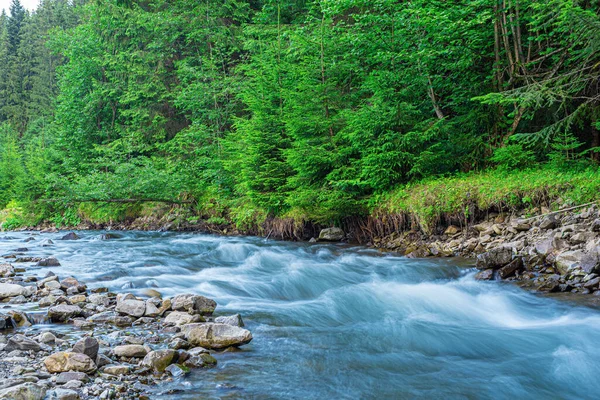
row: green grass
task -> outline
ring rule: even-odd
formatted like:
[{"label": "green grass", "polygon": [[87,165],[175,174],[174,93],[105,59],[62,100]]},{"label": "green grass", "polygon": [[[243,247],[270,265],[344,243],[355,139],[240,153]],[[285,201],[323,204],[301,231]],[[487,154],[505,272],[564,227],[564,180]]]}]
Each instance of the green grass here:
[{"label": "green grass", "polygon": [[495,170],[427,180],[398,188],[383,198],[376,209],[377,213],[404,213],[413,215],[424,230],[430,232],[444,215],[467,217],[476,210],[496,209],[506,211],[529,210],[541,206],[548,206],[553,209],[566,205],[578,205],[600,199],[600,170],[596,167],[582,168],[561,168],[547,166],[536,169],[509,171]]}]

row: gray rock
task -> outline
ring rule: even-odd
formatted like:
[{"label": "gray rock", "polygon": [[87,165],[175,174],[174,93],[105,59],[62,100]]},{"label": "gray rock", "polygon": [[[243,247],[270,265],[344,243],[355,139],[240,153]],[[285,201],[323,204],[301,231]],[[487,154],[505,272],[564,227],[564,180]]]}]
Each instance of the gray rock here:
[{"label": "gray rock", "polygon": [[596,219],[592,222],[591,226],[591,230],[594,232],[600,232],[600,219]]},{"label": "gray rock", "polygon": [[579,266],[582,270],[588,273],[600,273],[600,252],[598,248],[594,248],[583,256],[580,261]]},{"label": "gray rock", "polygon": [[14,268],[11,264],[5,263],[7,264],[0,264],[0,277],[8,277],[13,276],[15,275],[15,271]]},{"label": "gray rock", "polygon": [[73,348],[73,352],[85,354],[93,360],[97,358],[98,354],[99,346],[99,341],[92,337],[84,337],[75,344]]},{"label": "gray rock", "polygon": [[44,386],[35,384],[35,383],[28,382],[19,385],[0,390],[0,399],[23,400],[41,400],[45,398],[47,390]]},{"label": "gray rock", "polygon": [[4,283],[0,283],[0,299],[9,298],[18,296],[23,295],[25,296],[29,294],[29,291],[23,286],[15,284]]},{"label": "gray rock", "polygon": [[596,234],[592,232],[579,232],[571,237],[570,241],[574,244],[586,243],[587,242],[592,240],[596,238]]},{"label": "gray rock", "polygon": [[56,267],[61,265],[59,261],[56,258],[52,257],[47,257],[49,258],[44,258],[39,261],[38,260],[37,266],[48,267]]},{"label": "gray rock", "polygon": [[241,327],[245,327],[244,323],[240,314],[233,314],[235,315],[228,316],[224,316],[216,317],[214,321],[217,323],[221,323],[234,326]]},{"label": "gray rock", "polygon": [[335,227],[330,228],[322,229],[319,235],[319,240],[330,241],[340,241],[344,239],[345,235],[344,231],[342,229]]},{"label": "gray rock", "polygon": [[178,326],[192,323],[197,322],[204,322],[203,318],[199,315],[191,315],[187,312],[173,311],[165,318],[164,323],[166,324],[170,324]]},{"label": "gray rock", "polygon": [[188,294],[184,294],[176,296],[171,299],[171,308],[175,311],[185,311],[191,314],[210,315],[214,312],[217,304],[214,300],[207,298],[203,296]]},{"label": "gray rock", "polygon": [[58,375],[56,381],[57,384],[64,384],[71,381],[79,381],[85,383],[89,382],[90,379],[86,373],[80,372],[71,371],[69,372],[63,372]]},{"label": "gray rock", "polygon": [[125,365],[107,365],[103,370],[103,372],[109,374],[117,376],[120,375],[126,375],[130,372],[131,368],[129,366]]},{"label": "gray rock", "polygon": [[72,232],[69,233],[60,238],[60,240],[77,240],[81,238],[76,234],[77,233]]},{"label": "gray rock", "polygon": [[10,352],[16,350],[27,351],[31,350],[36,352],[41,350],[41,346],[33,340],[26,337],[20,334],[16,334],[9,339],[5,347],[5,351]]},{"label": "gray rock", "polygon": [[539,228],[544,230],[557,228],[556,227],[558,226],[558,222],[555,216],[554,215],[550,215],[546,217],[540,222]]},{"label": "gray rock", "polygon": [[555,265],[561,275],[565,275],[571,270],[579,266],[582,260],[585,256],[585,253],[579,250],[573,251],[566,251],[561,253],[556,256]]},{"label": "gray rock", "polygon": [[79,394],[75,391],[70,389],[61,388],[57,388],[50,392],[50,399],[53,400],[79,400],[80,398]]},{"label": "gray rock", "polygon": [[187,341],[194,346],[200,346],[209,349],[222,349],[234,346],[237,347],[249,343],[252,339],[252,334],[248,330],[231,325],[216,323],[206,323],[202,324],[194,324],[184,332]]},{"label": "gray rock", "polygon": [[164,370],[167,372],[172,376],[175,377],[179,377],[183,376],[190,371],[187,368],[185,369],[180,366],[176,364],[171,364]]},{"label": "gray rock", "polygon": [[11,318],[10,315],[4,314],[5,313],[0,313],[0,330],[12,329],[14,326]]},{"label": "gray rock", "polygon": [[139,300],[128,299],[130,300],[124,300],[117,303],[116,310],[117,312],[134,317],[141,317],[144,315],[146,308],[146,302]]},{"label": "gray rock", "polygon": [[498,272],[500,278],[505,279],[512,276],[518,271],[522,269],[523,269],[523,262],[521,258],[517,257],[507,265],[499,269]]},{"label": "gray rock", "polygon": [[475,279],[478,280],[493,280],[494,278],[494,269],[487,269],[479,272],[475,275]]},{"label": "gray rock", "polygon": [[478,255],[476,263],[476,268],[483,270],[486,269],[494,269],[502,267],[508,264],[512,261],[513,253],[512,249],[507,247],[500,247],[488,251],[488,252]]},{"label": "gray rock", "polygon": [[135,358],[141,358],[147,356],[148,352],[144,346],[140,345],[122,345],[114,348],[113,351],[115,355],[120,357]]},{"label": "gray rock", "polygon": [[82,316],[82,310],[80,307],[72,305],[60,304],[61,305],[54,306],[48,309],[48,316],[51,322],[65,322],[72,318]]}]

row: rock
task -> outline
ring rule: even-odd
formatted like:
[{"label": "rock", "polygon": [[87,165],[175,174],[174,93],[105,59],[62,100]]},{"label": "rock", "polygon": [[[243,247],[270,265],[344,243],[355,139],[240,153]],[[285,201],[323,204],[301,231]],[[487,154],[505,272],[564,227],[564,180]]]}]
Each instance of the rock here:
[{"label": "rock", "polygon": [[511,248],[505,247],[500,247],[488,251],[488,252],[478,255],[476,263],[476,268],[481,269],[492,269],[499,268],[506,265],[512,261],[513,252]]},{"label": "rock", "polygon": [[142,365],[152,369],[156,372],[163,373],[169,365],[173,362],[178,352],[170,349],[165,350],[160,350],[152,351],[146,355],[142,361]]},{"label": "rock", "polygon": [[340,241],[344,239],[345,235],[344,231],[342,229],[335,227],[330,228],[322,229],[319,235],[319,240],[330,241],[334,242],[336,241]]},{"label": "rock", "polygon": [[122,314],[129,315],[137,318],[143,316],[146,310],[146,304],[144,301],[138,300],[129,299],[118,302],[116,307],[116,311]]},{"label": "rock", "polygon": [[555,216],[553,215],[547,215],[540,223],[539,228],[545,230],[551,229],[555,229],[558,225],[558,223]]},{"label": "rock", "polygon": [[96,366],[93,360],[86,355],[81,353],[67,352],[57,352],[45,358],[44,363],[49,373],[57,373],[71,371],[90,373],[94,372],[96,370]]},{"label": "rock", "polygon": [[450,225],[444,232],[445,235],[454,235],[460,232],[461,231],[460,228],[457,227],[453,225]]},{"label": "rock", "polygon": [[164,370],[167,372],[172,376],[175,377],[179,377],[183,376],[187,373],[189,373],[189,369],[187,367],[183,367],[177,364],[171,364]]},{"label": "rock", "polygon": [[41,350],[41,346],[39,344],[23,335],[19,334],[16,334],[9,339],[4,350],[7,352],[10,352],[16,350],[27,351],[31,350],[37,352]]},{"label": "rock", "polygon": [[13,276],[15,275],[15,271],[13,266],[10,264],[6,263],[4,264],[0,264],[0,277],[8,277]]},{"label": "rock", "polygon": [[191,314],[210,315],[214,312],[217,304],[214,300],[207,298],[203,296],[188,294],[184,294],[176,296],[171,299],[171,308],[175,311],[185,311]]},{"label": "rock", "polygon": [[517,223],[513,225],[513,227],[516,231],[521,232],[529,231],[531,229],[531,225],[530,225],[526,223]]},{"label": "rock", "polygon": [[579,232],[571,237],[570,239],[571,243],[576,244],[585,243],[592,240],[596,238],[596,234],[592,232]]},{"label": "rock", "polygon": [[148,352],[144,346],[140,345],[122,345],[114,348],[113,351],[115,355],[120,357],[135,358],[141,358],[147,356]]},{"label": "rock", "polygon": [[557,268],[561,275],[565,275],[572,269],[579,266],[582,260],[586,254],[579,250],[574,251],[566,251],[561,253],[556,256],[555,263],[555,267]]},{"label": "rock", "polygon": [[56,258],[52,257],[47,257],[49,258],[44,258],[39,261],[38,260],[37,266],[46,267],[57,267],[61,265],[59,261]]},{"label": "rock", "polygon": [[58,282],[54,280],[52,280],[45,283],[44,284],[44,288],[45,288],[51,291],[56,290],[61,288],[61,284]]},{"label": "rock", "polygon": [[599,286],[600,282],[600,277],[598,277],[591,279],[583,284],[584,288],[593,289],[591,288],[596,288]]},{"label": "rock", "polygon": [[12,319],[9,315],[2,313],[0,313],[0,330],[5,330],[14,328],[14,327]]},{"label": "rock", "polygon": [[195,346],[200,346],[209,349],[222,349],[233,346],[240,346],[249,343],[252,339],[252,334],[248,330],[230,325],[218,323],[206,323],[204,324],[192,324],[191,329],[188,329],[185,333],[186,340],[191,344]]},{"label": "rock", "polygon": [[98,340],[92,337],[85,337],[76,342],[76,343],[73,347],[73,352],[85,354],[93,360],[94,360],[98,357],[99,344]]},{"label": "rock", "polygon": [[50,394],[50,400],[79,400],[80,398],[79,394],[76,391],[68,389],[62,388],[58,388],[53,390]]},{"label": "rock", "polygon": [[590,228],[592,232],[600,232],[600,219],[595,219],[592,223]]},{"label": "rock", "polygon": [[5,283],[0,283],[0,299],[14,297],[22,295],[26,295],[29,293],[27,289],[21,285]]},{"label": "rock", "polygon": [[[27,327],[32,326],[32,324],[28,316],[24,312],[16,311],[10,311],[9,314],[12,318],[13,322],[16,327]],[[12,298],[15,299],[17,298]]]},{"label": "rock", "polygon": [[131,368],[129,366],[125,365],[107,365],[103,370],[103,372],[109,374],[118,376],[119,375],[126,375],[130,372]]},{"label": "rock", "polygon": [[48,344],[54,344],[56,341],[56,336],[50,332],[43,332],[43,333],[39,335],[38,341],[41,343]]},{"label": "rock", "polygon": [[159,309],[154,303],[150,301],[146,301],[145,303],[145,307],[146,307],[144,315],[148,317],[155,317],[159,316]]},{"label": "rock", "polygon": [[494,269],[487,269],[479,272],[475,275],[475,279],[478,280],[493,280],[494,278]]},{"label": "rock", "polygon": [[189,368],[195,368],[212,367],[216,365],[218,361],[214,357],[207,353],[203,353],[196,356],[191,357],[182,364]]},{"label": "rock", "polygon": [[31,382],[27,382],[25,383],[0,390],[0,399],[23,400],[43,400],[46,396],[47,389],[44,387]]},{"label": "rock", "polygon": [[[77,288],[77,291],[83,291],[85,290],[85,286],[76,279],[72,277],[68,277],[64,279],[60,282],[62,290],[67,290],[71,288]],[[78,289],[83,289],[84,290],[80,290]]]},{"label": "rock", "polygon": [[93,304],[100,305],[107,307],[110,305],[110,300],[107,295],[101,294],[92,294],[88,297],[88,301]]},{"label": "rock", "polygon": [[156,290],[154,289],[152,289],[148,288],[150,289],[145,289],[143,292],[144,295],[151,298],[162,298],[162,294]]},{"label": "rock", "polygon": [[82,310],[80,307],[72,305],[60,304],[61,305],[54,306],[48,309],[48,316],[51,322],[65,322],[72,318],[82,316]]},{"label": "rock", "polygon": [[600,273],[600,252],[598,248],[594,248],[583,256],[580,262],[579,267],[584,271],[588,273]]},{"label": "rock", "polygon": [[167,316],[164,321],[165,324],[172,324],[178,326],[192,323],[197,322],[204,322],[204,319],[199,315],[191,315],[186,312],[173,311]]},{"label": "rock", "polygon": [[69,233],[60,238],[60,240],[77,240],[81,238],[76,234],[77,233],[72,232]]},{"label": "rock", "polygon": [[234,326],[241,327],[245,327],[244,323],[240,314],[233,314],[235,315],[228,316],[224,316],[216,317],[214,321],[217,323],[221,323]]},{"label": "rock", "polygon": [[503,267],[498,270],[498,273],[501,279],[505,279],[514,275],[516,271],[523,269],[523,262],[521,257],[517,257],[507,265]]}]

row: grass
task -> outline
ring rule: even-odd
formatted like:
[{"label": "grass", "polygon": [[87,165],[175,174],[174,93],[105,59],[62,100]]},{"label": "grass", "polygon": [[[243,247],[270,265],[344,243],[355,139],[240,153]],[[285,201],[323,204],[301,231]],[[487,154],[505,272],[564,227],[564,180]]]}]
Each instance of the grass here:
[{"label": "grass", "polygon": [[443,217],[448,215],[459,216],[466,219],[478,211],[494,209],[501,211],[514,211],[531,210],[536,207],[544,206],[554,209],[568,205],[578,205],[600,199],[600,170],[596,167],[581,168],[548,166],[540,168],[514,171],[491,170],[484,172],[464,174],[450,177],[431,179],[398,188],[383,198],[376,210],[379,213],[398,214],[403,213],[413,215],[425,232],[430,232]]}]

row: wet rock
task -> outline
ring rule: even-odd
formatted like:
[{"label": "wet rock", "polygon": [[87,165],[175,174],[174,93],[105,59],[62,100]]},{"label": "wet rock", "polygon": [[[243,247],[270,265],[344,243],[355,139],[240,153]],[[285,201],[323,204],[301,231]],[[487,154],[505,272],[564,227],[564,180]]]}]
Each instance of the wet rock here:
[{"label": "wet rock", "polygon": [[168,366],[172,363],[177,355],[176,351],[169,349],[159,350],[153,351],[147,354],[142,361],[142,365],[152,369],[153,370],[160,373],[164,372]]},{"label": "wet rock", "polygon": [[98,340],[92,337],[85,337],[76,342],[76,343],[73,347],[73,352],[85,354],[93,360],[97,358],[99,348],[99,344]]},{"label": "wet rock", "polygon": [[15,275],[15,271],[14,267],[10,264],[6,263],[4,264],[0,264],[0,277],[8,277],[13,276]]},{"label": "wet rock", "polygon": [[11,317],[15,326],[20,328],[23,327],[27,327],[32,326],[32,323],[26,313],[18,311],[10,311],[9,314]]},{"label": "wet rock", "polygon": [[123,300],[117,303],[116,310],[119,313],[128,315],[134,317],[141,317],[144,315],[146,308],[146,302],[139,300],[130,299],[126,300]]},{"label": "wet rock", "polygon": [[76,234],[77,233],[72,232],[69,233],[60,238],[60,240],[77,240],[81,238]]},{"label": "wet rock", "polygon": [[119,237],[121,236],[113,233],[103,233],[105,234],[101,234],[98,238],[101,240],[109,240],[121,238]]},{"label": "wet rock", "polygon": [[523,263],[522,258],[518,257],[517,257],[507,265],[503,267],[498,270],[498,273],[501,279],[505,279],[514,275],[518,271],[522,269],[523,269]]},{"label": "wet rock", "polygon": [[171,364],[164,370],[167,372],[172,376],[175,377],[179,377],[183,376],[188,373],[189,373],[189,368],[180,366],[181,365],[175,364]]},{"label": "wet rock", "polygon": [[47,390],[44,386],[29,382],[25,383],[0,390],[0,399],[23,400],[42,400],[45,398]]},{"label": "wet rock", "polygon": [[0,283],[0,299],[9,298],[18,296],[23,295],[25,296],[29,294],[29,291],[23,286],[15,284],[4,283]]},{"label": "wet rock", "polygon": [[39,335],[38,340],[40,343],[49,344],[54,344],[56,341],[56,336],[50,332],[44,332]]},{"label": "wet rock", "polygon": [[204,322],[204,319],[199,315],[191,315],[186,312],[173,311],[167,316],[164,321],[165,324],[172,324],[178,326],[192,323],[197,322]]},{"label": "wet rock", "polygon": [[116,356],[130,358],[140,358],[145,357],[148,353],[147,349],[141,345],[122,345],[114,348],[113,351]]},{"label": "wet rock", "polygon": [[214,321],[217,323],[221,323],[234,326],[241,327],[245,327],[244,323],[240,314],[233,314],[235,315],[228,316],[224,316],[216,317]]},{"label": "wet rock", "polygon": [[61,305],[54,306],[48,309],[48,316],[50,321],[59,323],[60,322],[65,322],[73,318],[82,316],[82,310],[80,307],[72,305],[60,304]]},{"label": "wet rock", "polygon": [[14,327],[13,324],[11,317],[9,315],[2,313],[0,313],[0,330],[12,329]]},{"label": "wet rock", "polygon": [[185,311],[191,314],[210,315],[214,312],[217,304],[214,300],[207,298],[203,296],[188,294],[184,294],[176,296],[171,299],[171,308],[175,311]]},{"label": "wet rock", "polygon": [[481,271],[476,274],[475,277],[476,280],[493,280],[494,278],[494,269],[488,269]]},{"label": "wet rock", "polygon": [[9,339],[4,350],[10,352],[16,350],[27,351],[31,350],[36,352],[41,350],[41,346],[39,344],[23,335],[19,334],[16,334]]},{"label": "wet rock", "polygon": [[476,263],[476,268],[481,269],[492,269],[499,268],[508,264],[512,261],[513,252],[511,248],[505,247],[500,247],[488,251],[488,252],[478,255]]},{"label": "wet rock", "polygon": [[344,239],[345,235],[344,231],[342,229],[335,227],[330,228],[322,229],[319,235],[319,240],[328,241],[340,241]]},{"label": "wet rock", "polygon": [[203,353],[196,356],[191,357],[182,364],[189,368],[199,368],[212,367],[216,365],[218,361],[214,357],[207,353]]},{"label": "wet rock", "polygon": [[71,371],[90,373],[94,372],[96,370],[96,366],[93,360],[86,355],[81,353],[67,352],[58,352],[49,356],[43,361],[49,373],[57,373]]},{"label": "wet rock", "polygon": [[109,374],[118,376],[119,375],[126,375],[130,372],[131,368],[129,366],[125,365],[107,365],[103,370],[103,372]]},{"label": "wet rock", "polygon": [[206,323],[204,324],[195,324],[189,325],[184,333],[187,341],[192,345],[199,346],[209,349],[222,349],[233,346],[240,346],[249,343],[252,339],[252,334],[248,330],[230,325],[217,323]]},{"label": "wet rock", "polygon": [[57,267],[61,265],[59,261],[56,258],[52,257],[47,257],[49,258],[44,258],[39,261],[38,260],[37,266],[46,267]]},{"label": "wet rock", "polygon": [[62,290],[67,290],[72,288],[76,288],[78,292],[82,292],[86,290],[85,286],[76,279],[72,277],[68,277],[64,279],[60,282]]}]

